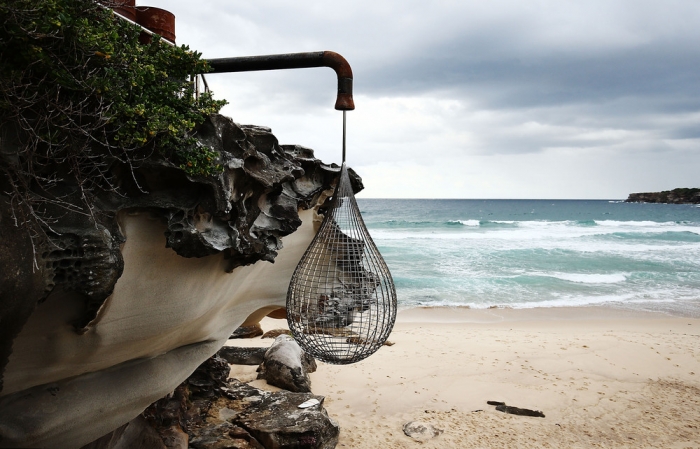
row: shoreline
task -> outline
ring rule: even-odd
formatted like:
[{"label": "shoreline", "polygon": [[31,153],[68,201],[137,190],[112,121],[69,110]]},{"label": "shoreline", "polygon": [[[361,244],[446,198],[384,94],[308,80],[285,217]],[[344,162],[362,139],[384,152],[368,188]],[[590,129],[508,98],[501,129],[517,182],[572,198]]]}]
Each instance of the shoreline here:
[{"label": "shoreline", "polygon": [[[473,311],[477,317],[480,311],[488,315],[495,311],[512,311],[512,319],[516,319],[520,311],[524,312],[523,316],[535,318],[539,315],[548,316],[559,315],[561,319],[570,319],[568,311],[577,311],[573,314],[581,314],[585,316],[598,315],[602,318],[609,317],[622,318],[636,316],[647,316],[660,315],[669,317],[690,318],[700,318],[700,299],[695,301],[685,301],[681,303],[661,302],[641,302],[631,303],[617,302],[595,303],[575,305],[536,305],[525,307],[516,307],[500,304],[481,307],[473,307],[469,305],[399,305],[398,314],[406,313],[410,315],[412,310],[425,310],[429,317],[432,311],[447,310],[454,311],[460,316],[466,317],[470,314],[463,311]],[[650,308],[652,304],[657,308]],[[504,316],[509,317],[508,312]]]},{"label": "shoreline", "polygon": [[545,307],[513,308],[509,307],[493,306],[486,308],[474,308],[467,306],[422,306],[400,309],[397,315],[397,322],[456,323],[495,323],[500,322],[554,320],[605,320],[628,319],[696,318],[696,317],[670,313],[663,311],[651,311],[625,307],[616,307],[605,305],[587,305],[583,306]]},{"label": "shoreline", "polygon": [[[427,448],[552,447],[700,447],[700,345],[700,319],[671,316],[661,313],[624,310],[598,306],[571,308],[510,309],[429,308],[400,310],[390,339],[395,345],[384,347],[363,362],[342,366],[319,363],[318,370],[311,375],[313,392],[326,397],[324,404],[330,416],[341,424],[339,447],[366,449],[414,447],[418,443],[403,434],[402,427],[407,421],[420,420],[444,431],[440,435],[420,445]],[[486,404],[490,400],[544,412],[545,418],[507,415]],[[272,388],[255,379],[255,367],[234,366],[231,375],[260,388]],[[228,340],[233,346],[267,346],[273,339]],[[286,321],[264,318],[263,330],[286,328]]]}]

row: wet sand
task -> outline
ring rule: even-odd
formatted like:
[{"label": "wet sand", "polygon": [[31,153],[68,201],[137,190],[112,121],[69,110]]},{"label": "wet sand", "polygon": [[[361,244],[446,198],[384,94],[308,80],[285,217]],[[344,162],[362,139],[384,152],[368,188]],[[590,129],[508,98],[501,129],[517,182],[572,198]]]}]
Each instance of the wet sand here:
[{"label": "wet sand", "polygon": [[[444,308],[402,310],[389,340],[396,344],[384,347],[371,357],[354,365],[338,366],[321,363],[312,377],[312,392],[326,397],[324,405],[342,429],[338,448],[462,448],[619,447],[700,448],[700,320],[653,313],[635,312],[599,307],[512,310],[504,309],[477,310]],[[403,434],[403,423],[420,420],[443,431],[439,436],[421,444]],[[543,411],[545,418],[510,415],[498,411],[486,401],[501,401],[511,406]],[[255,378],[255,367],[234,367],[231,375],[247,382]],[[232,345],[259,346],[271,344],[272,339],[231,340]],[[266,318],[262,323],[264,330],[285,327],[285,321]],[[254,386],[266,387],[264,381],[253,381]]]}]

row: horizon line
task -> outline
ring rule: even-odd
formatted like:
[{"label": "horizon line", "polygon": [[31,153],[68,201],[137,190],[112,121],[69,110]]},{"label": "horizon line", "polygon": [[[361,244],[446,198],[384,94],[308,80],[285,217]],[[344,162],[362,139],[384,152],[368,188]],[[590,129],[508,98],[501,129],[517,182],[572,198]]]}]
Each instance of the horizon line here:
[{"label": "horizon line", "polygon": [[624,203],[625,199],[617,198],[468,198],[430,197],[432,198],[424,197],[363,197],[360,199],[371,199],[394,200],[499,200],[534,201],[532,200],[541,201],[620,201]]}]

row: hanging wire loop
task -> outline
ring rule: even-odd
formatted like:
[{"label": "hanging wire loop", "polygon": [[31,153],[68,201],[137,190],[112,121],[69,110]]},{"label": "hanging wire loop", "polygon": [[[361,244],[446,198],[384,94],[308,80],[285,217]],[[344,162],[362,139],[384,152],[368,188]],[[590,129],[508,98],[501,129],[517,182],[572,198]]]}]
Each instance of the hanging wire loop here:
[{"label": "hanging wire loop", "polygon": [[397,308],[397,298],[394,283],[388,268],[367,230],[356,202],[346,167],[343,162],[335,192],[318,232],[294,271],[287,294],[287,320],[294,338],[305,351],[321,361],[336,364],[349,364],[363,360],[378,350],[386,341],[395,323]]}]

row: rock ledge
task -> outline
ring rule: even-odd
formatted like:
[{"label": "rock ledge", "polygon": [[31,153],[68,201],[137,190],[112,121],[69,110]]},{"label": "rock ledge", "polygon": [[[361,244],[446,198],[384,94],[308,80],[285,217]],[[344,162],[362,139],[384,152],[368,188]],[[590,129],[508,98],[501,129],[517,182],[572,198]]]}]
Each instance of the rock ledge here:
[{"label": "rock ledge", "polygon": [[659,203],[682,204],[700,204],[700,188],[678,188],[668,191],[636,193],[631,193],[625,201],[626,202]]}]

